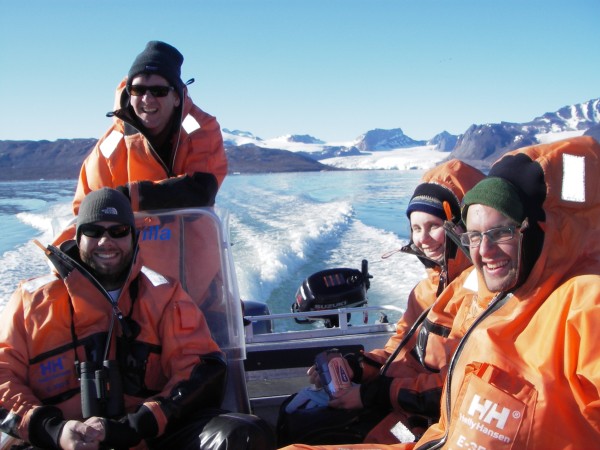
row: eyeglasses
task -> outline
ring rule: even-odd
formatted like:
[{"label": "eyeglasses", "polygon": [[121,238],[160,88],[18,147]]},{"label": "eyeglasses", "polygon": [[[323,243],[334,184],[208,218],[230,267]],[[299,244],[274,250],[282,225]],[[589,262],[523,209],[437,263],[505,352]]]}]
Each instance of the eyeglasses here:
[{"label": "eyeglasses", "polygon": [[175,90],[173,86],[155,86],[133,85],[129,85],[127,88],[127,92],[132,96],[143,96],[147,92],[151,93],[155,97],[164,97],[168,95],[171,90]]},{"label": "eyeglasses", "polygon": [[104,227],[99,225],[93,224],[88,224],[84,225],[81,225],[80,229],[82,234],[88,237],[96,239],[101,238],[107,231],[111,238],[118,239],[123,238],[129,236],[131,230],[131,226],[127,225],[115,225],[108,227]]},{"label": "eyeglasses", "polygon": [[462,233],[460,236],[460,241],[462,245],[474,248],[479,247],[485,235],[492,243],[500,243],[509,241],[514,237],[516,229],[521,228],[517,226],[512,225],[510,226],[496,227],[483,232],[478,232],[474,231]]}]

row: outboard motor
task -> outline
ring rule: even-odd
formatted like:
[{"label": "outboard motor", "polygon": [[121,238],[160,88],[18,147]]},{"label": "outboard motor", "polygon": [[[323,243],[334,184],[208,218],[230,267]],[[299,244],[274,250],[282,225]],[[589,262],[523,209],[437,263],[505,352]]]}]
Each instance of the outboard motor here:
[{"label": "outboard motor", "polygon": [[[265,303],[253,300],[243,300],[242,302],[243,312],[244,316],[252,316],[269,315],[270,311],[268,305]],[[244,318],[244,326],[252,324],[253,334],[255,335],[272,333],[274,328],[272,320],[260,320],[250,321]]]},{"label": "outboard motor", "polygon": [[[297,291],[295,301],[291,307],[292,312],[321,311],[342,308],[363,306],[367,304],[367,294],[372,276],[368,272],[368,261],[363,259],[361,270],[346,268],[327,269],[313,274],[303,281]],[[297,323],[307,323],[320,320],[324,321],[325,327],[339,326],[338,314],[329,316],[321,316],[309,317],[305,319],[295,318]]]}]

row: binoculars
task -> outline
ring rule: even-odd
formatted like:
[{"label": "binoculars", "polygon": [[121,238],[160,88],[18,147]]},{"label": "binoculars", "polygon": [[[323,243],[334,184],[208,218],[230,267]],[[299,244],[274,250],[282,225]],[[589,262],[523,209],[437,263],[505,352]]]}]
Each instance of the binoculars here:
[{"label": "binoculars", "polygon": [[82,415],[84,419],[95,416],[106,418],[113,418],[118,417],[124,414],[124,404],[123,385],[118,362],[113,360],[105,360],[100,367],[92,362],[80,362],[80,379],[81,395]]}]

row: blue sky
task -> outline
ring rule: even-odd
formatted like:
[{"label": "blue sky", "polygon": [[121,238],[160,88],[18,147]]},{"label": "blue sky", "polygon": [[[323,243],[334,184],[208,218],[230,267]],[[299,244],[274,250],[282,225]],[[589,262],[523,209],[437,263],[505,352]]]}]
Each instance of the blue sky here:
[{"label": "blue sky", "polygon": [[600,97],[600,25],[600,2],[596,0],[217,0],[160,1],[86,0],[0,0],[0,97],[4,105],[0,113],[0,140],[27,140],[100,137],[111,122],[104,114],[112,109],[114,89],[148,40],[161,39],[177,47],[185,56],[181,78],[197,80],[190,88],[191,97],[201,108],[216,116],[223,128],[247,130],[266,139],[288,134],[309,134],[326,141],[348,141],[373,128],[400,128],[413,139],[427,139],[444,130],[458,135],[474,123],[521,122],[568,105]]}]

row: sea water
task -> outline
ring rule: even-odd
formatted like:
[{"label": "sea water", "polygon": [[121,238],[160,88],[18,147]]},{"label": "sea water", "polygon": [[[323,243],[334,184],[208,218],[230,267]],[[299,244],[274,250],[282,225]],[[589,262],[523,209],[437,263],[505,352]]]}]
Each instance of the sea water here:
[{"label": "sea water", "polygon": [[[415,257],[398,253],[385,259],[381,256],[399,248],[407,242],[409,229],[405,211],[411,195],[423,171],[354,171],[240,175],[228,175],[217,197],[217,213],[223,217],[228,217],[232,250],[241,298],[267,302],[272,313],[289,312],[297,289],[306,277],[320,270],[339,267],[360,268],[362,259],[369,261],[369,271],[373,277],[368,295],[370,305],[394,305],[401,309],[405,308],[408,294],[414,285],[425,276],[425,270]],[[4,305],[20,280],[48,273],[50,269],[43,252],[31,242],[36,239],[45,244],[51,242],[53,235],[71,220],[71,202],[76,184],[75,179],[60,181],[0,182],[0,219],[2,226],[0,237],[0,309]]]}]

